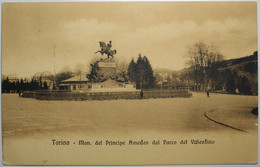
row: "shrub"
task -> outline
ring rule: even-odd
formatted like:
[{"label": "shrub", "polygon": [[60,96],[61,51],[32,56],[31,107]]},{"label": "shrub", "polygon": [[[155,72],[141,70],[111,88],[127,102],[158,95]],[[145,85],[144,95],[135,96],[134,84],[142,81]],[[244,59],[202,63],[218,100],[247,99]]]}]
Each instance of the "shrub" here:
[{"label": "shrub", "polygon": [[[124,92],[81,92],[83,93],[77,92],[71,92],[51,91],[42,91],[40,92],[24,92],[22,96],[23,97],[28,97],[35,98],[41,100],[93,100],[104,100],[123,99],[139,99],[140,97],[140,91]],[[147,91],[143,91],[143,97],[144,99],[155,98],[165,98],[182,97],[187,98],[192,96],[193,95],[186,90],[145,90]]]}]

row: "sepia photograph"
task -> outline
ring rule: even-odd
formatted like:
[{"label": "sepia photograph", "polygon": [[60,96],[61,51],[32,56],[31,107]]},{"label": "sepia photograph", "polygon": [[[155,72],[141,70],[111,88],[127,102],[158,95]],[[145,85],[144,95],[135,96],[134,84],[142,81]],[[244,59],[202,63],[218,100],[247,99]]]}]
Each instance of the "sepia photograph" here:
[{"label": "sepia photograph", "polygon": [[2,165],[151,165],[193,165],[258,164],[258,42],[257,1],[152,1],[148,2],[110,1],[107,2],[1,2],[2,15],[1,22],[1,93],[2,147]]}]

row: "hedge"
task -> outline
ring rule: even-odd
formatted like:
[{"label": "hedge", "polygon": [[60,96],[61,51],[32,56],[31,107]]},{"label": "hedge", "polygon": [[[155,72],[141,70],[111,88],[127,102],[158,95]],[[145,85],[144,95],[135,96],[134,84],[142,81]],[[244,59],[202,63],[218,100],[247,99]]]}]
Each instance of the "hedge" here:
[{"label": "hedge", "polygon": [[143,97],[141,97],[141,91],[118,92],[83,92],[55,91],[33,91],[35,92],[29,91],[23,92],[22,97],[31,98],[35,98],[41,100],[73,100],[77,101],[84,100],[103,100],[124,99],[138,99],[163,98],[167,98],[182,97],[187,98],[192,96],[193,95],[186,90],[144,90],[143,93]]}]

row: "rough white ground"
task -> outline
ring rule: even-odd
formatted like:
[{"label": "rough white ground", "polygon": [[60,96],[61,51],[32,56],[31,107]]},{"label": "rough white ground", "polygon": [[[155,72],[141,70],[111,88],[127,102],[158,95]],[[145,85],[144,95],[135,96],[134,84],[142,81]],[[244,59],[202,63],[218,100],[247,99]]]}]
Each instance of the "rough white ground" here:
[{"label": "rough white ground", "polygon": [[[210,98],[206,98],[206,94],[198,93],[193,93],[193,97],[189,98],[152,99],[142,100],[122,100],[100,101],[42,101],[33,99],[19,98],[18,95],[2,95],[2,127],[4,160],[6,164],[46,164],[50,165],[65,164],[77,165],[84,164],[107,164],[190,164],[253,163],[257,162],[257,128],[258,118],[250,112],[255,107],[257,107],[258,100],[256,96],[246,96],[215,94],[211,94]],[[153,140],[175,140],[179,143],[182,140],[188,140],[189,144],[185,145],[166,146],[162,145],[156,146],[152,145],[146,146],[123,146],[125,147],[103,145],[99,147],[94,145],[96,140],[122,140],[127,142],[134,139],[137,140],[147,140],[152,143]],[[193,139],[205,140],[206,139],[215,141],[214,145],[193,145],[189,142]],[[69,140],[71,143],[76,142],[68,146],[53,146],[52,139],[61,140]],[[205,113],[211,118],[217,121],[242,130],[246,132],[238,131],[216,123],[206,118]],[[91,142],[93,146],[78,146],[78,140],[87,140]]]}]

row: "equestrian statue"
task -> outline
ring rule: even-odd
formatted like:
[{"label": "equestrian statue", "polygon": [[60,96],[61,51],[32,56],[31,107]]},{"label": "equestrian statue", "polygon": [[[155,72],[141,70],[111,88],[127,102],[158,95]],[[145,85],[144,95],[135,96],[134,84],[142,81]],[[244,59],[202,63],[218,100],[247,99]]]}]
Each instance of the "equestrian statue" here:
[{"label": "equestrian statue", "polygon": [[113,60],[114,56],[115,53],[116,55],[117,51],[115,50],[111,50],[112,45],[112,41],[108,41],[110,42],[108,44],[104,43],[106,42],[100,41],[99,42],[101,49],[102,50],[97,50],[99,51],[95,52],[95,54],[97,53],[101,53],[101,55],[106,54],[107,56],[106,60],[107,59],[111,56]]}]

